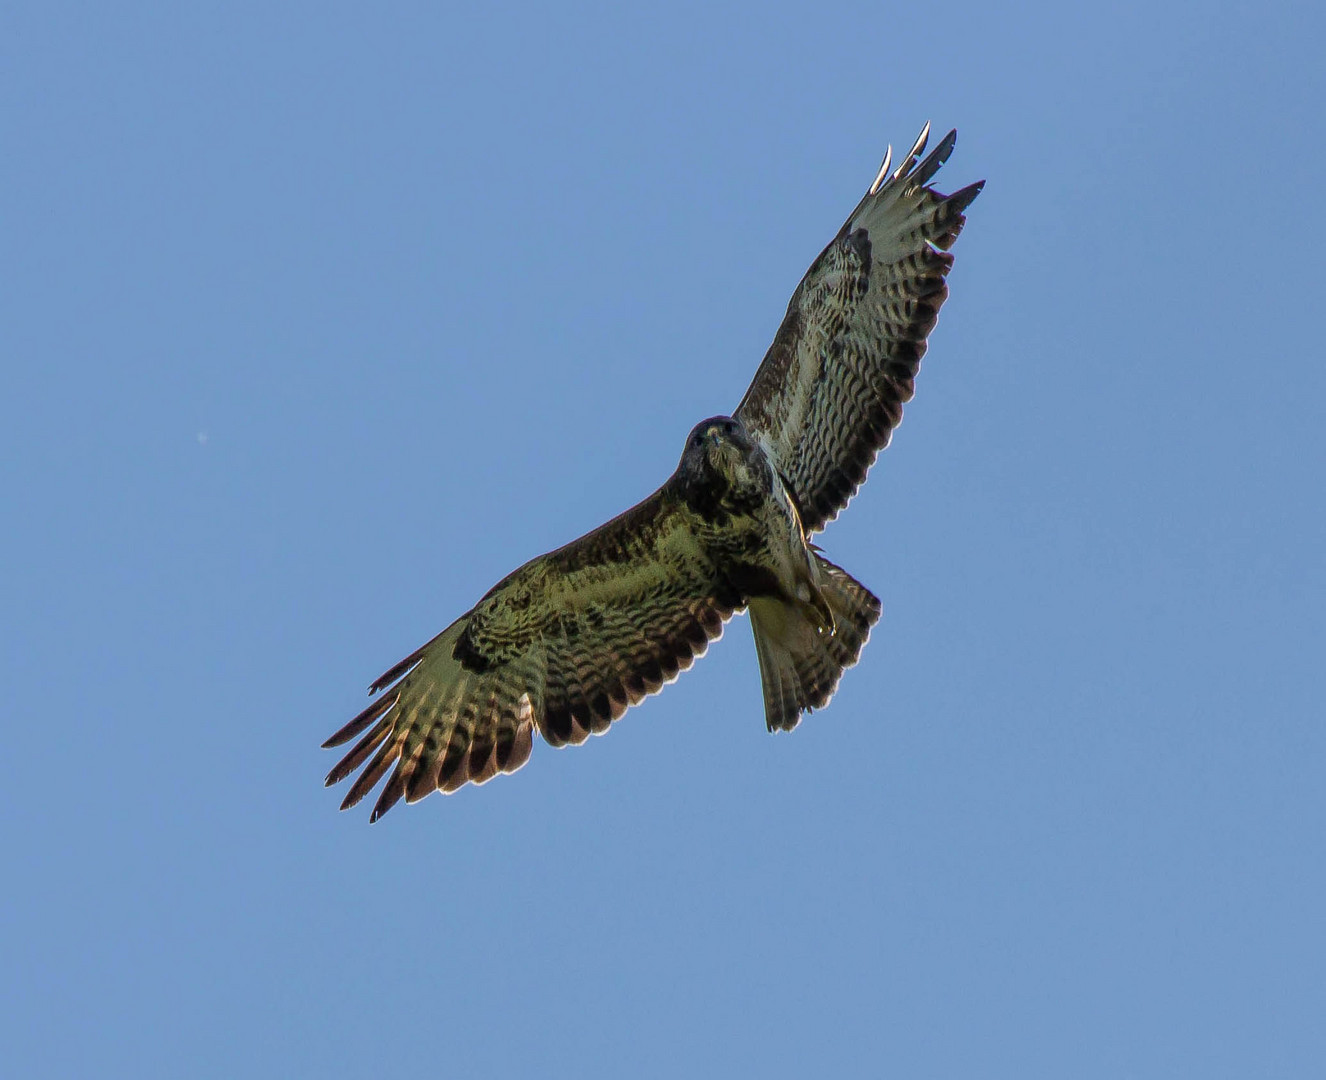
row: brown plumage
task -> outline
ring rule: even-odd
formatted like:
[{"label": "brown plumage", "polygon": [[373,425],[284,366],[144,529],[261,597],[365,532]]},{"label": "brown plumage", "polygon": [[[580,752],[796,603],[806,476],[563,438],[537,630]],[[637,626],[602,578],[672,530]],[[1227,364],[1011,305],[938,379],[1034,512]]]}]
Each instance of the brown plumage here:
[{"label": "brown plumage", "polygon": [[688,668],[735,613],[750,607],[770,731],[793,729],[804,712],[827,705],[844,670],[855,663],[880,612],[879,600],[806,540],[844,507],[899,420],[946,289],[952,246],[980,183],[947,197],[926,186],[953,149],[953,132],[918,166],[929,126],[894,173],[887,159],[870,191],[798,285],[778,334],[735,414],[703,421],[690,434],[677,471],[651,497],[580,539],[529,562],[505,578],[449,628],[381,676],[369,690],[382,696],[323,744],[332,748],[359,739],[326,779],[335,785],[363,767],[341,805],[352,807],[386,777],[370,819],[375,820],[403,797],[409,802],[518,769],[531,755],[535,730],[552,746],[583,743]]},{"label": "brown plumage", "polygon": [[814,533],[835,517],[859,487],[879,451],[885,448],[914,392],[914,382],[939,310],[948,295],[945,279],[954,261],[948,252],[966,221],[963,212],[983,189],[983,180],[946,197],[926,186],[951,153],[957,140],[952,130],[918,166],[930,130],[927,124],[908,155],[892,174],[887,156],[874,185],[811,267],[793,295],[775,339],[734,415],[767,444],[800,508],[807,533]]}]

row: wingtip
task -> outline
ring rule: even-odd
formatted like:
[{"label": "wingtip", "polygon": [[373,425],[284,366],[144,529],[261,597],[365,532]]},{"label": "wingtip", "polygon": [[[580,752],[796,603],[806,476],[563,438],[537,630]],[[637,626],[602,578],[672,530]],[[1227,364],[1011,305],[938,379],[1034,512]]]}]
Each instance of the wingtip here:
[{"label": "wingtip", "polygon": [[945,201],[945,205],[950,205],[960,213],[964,211],[971,204],[984,188],[986,181],[982,179],[969,185],[950,195]]},{"label": "wingtip", "polygon": [[371,724],[379,720],[391,710],[399,699],[399,693],[377,699],[331,736],[322,744],[322,748],[327,749],[336,748],[358,735]]},{"label": "wingtip", "polygon": [[884,158],[875,178],[869,189],[868,194],[872,196],[877,194],[887,177],[892,159],[892,145],[888,144]]},{"label": "wingtip", "polygon": [[956,144],[956,129],[949,131],[939,142],[930,153],[907,178],[909,187],[921,188],[928,184],[950,157]]},{"label": "wingtip", "polygon": [[373,696],[409,674],[422,659],[423,654],[432,642],[430,642],[402,660],[380,676],[369,686],[368,693]]},{"label": "wingtip", "polygon": [[907,175],[915,164],[920,154],[924,152],[931,128],[931,122],[927,121],[920,132],[911,149],[902,162],[890,177],[891,181],[896,181]]},{"label": "wingtip", "polygon": [[931,121],[927,120],[918,136],[912,152],[916,154],[922,153],[928,139],[931,128]]},{"label": "wingtip", "polygon": [[931,123],[928,119],[917,137],[913,146],[907,158],[914,161],[925,151],[931,129]]}]

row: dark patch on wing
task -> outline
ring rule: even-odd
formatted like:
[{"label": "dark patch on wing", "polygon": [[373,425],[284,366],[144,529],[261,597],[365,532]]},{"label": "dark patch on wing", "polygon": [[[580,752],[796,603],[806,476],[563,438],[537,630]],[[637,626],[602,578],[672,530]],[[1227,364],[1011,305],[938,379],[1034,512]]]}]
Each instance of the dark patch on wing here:
[{"label": "dark patch on wing", "polygon": [[467,670],[480,674],[488,670],[491,666],[491,661],[474,647],[467,628],[465,632],[461,633],[453,649],[453,657]]}]

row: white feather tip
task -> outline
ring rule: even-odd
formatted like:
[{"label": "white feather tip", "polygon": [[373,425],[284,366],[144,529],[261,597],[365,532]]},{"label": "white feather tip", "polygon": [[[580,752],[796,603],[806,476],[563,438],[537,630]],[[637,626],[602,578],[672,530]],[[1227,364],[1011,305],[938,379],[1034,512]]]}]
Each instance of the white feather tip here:
[{"label": "white feather tip", "polygon": [[920,154],[924,151],[930,131],[931,123],[927,121],[917,138],[910,152],[894,173],[891,179],[895,181],[910,171]]},{"label": "white feather tip", "polygon": [[887,177],[892,157],[892,148],[890,143],[887,147],[885,156],[876,177],[869,189],[868,194],[872,196],[877,194],[880,188]]}]

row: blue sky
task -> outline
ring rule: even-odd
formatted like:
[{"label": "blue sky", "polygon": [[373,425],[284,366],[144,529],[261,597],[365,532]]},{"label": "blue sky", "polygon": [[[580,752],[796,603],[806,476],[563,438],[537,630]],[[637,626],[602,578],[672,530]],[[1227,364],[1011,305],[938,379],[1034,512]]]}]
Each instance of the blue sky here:
[{"label": "blue sky", "polygon": [[[472,1075],[1310,1076],[1326,1055],[1326,816],[1323,276],[1321,14],[1309,5],[1189,6],[795,5],[453,9],[437,5],[18,5],[0,15],[0,310],[5,398],[0,548],[7,778],[0,791],[7,870],[0,930],[0,1042],[14,1076],[366,1076],[401,1069]],[[902,429],[824,546],[884,599],[884,619],[832,705],[788,737],[765,734],[750,630],[739,620],[693,671],[580,750],[536,749],[520,774],[367,821],[366,808],[338,815],[319,742],[364,704],[367,683],[462,612],[505,572],[633,504],[670,474],[691,424],[738,401],[801,274],[871,180],[885,143],[905,144],[927,118],[961,134],[940,186],[988,179],[957,249],[951,291]]]}]

